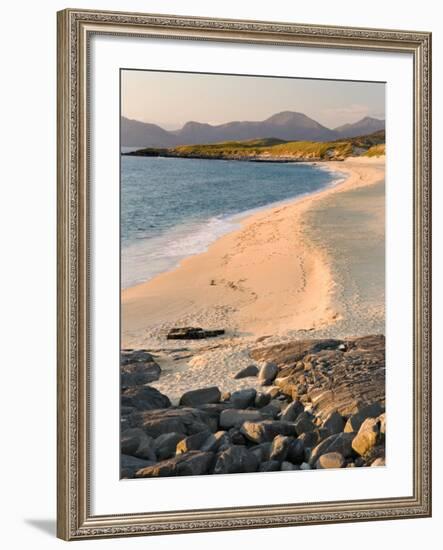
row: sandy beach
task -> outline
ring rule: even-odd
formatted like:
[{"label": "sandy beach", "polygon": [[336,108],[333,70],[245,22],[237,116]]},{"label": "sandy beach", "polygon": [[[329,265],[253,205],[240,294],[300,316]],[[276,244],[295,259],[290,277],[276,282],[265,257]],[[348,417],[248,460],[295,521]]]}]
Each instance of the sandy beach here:
[{"label": "sandy beach", "polygon": [[[160,330],[170,326],[191,325],[227,329],[230,335],[247,336],[282,335],[294,330],[315,331],[343,320],[359,300],[372,303],[371,311],[364,310],[365,321],[372,324],[372,316],[384,300],[381,272],[374,281],[374,266],[383,272],[384,206],[383,194],[384,160],[357,158],[336,164],[336,169],[349,175],[347,179],[337,186],[282,206],[262,211],[243,220],[241,229],[218,239],[205,253],[188,258],[175,270],[162,274],[147,282],[125,290],[122,294],[123,347],[143,346]],[[353,279],[351,290],[348,279]]]},{"label": "sandy beach", "polygon": [[[248,351],[252,343],[256,346],[298,338],[357,336],[384,332],[384,158],[366,158],[360,157],[327,164],[328,169],[335,170],[347,176],[341,183],[317,193],[279,206],[263,210],[242,220],[240,229],[221,237],[203,253],[186,259],[174,270],[160,275],[145,283],[126,289],[122,293],[122,348],[143,348],[157,352],[157,358],[163,370],[161,379],[153,385],[173,398],[185,389],[215,383],[227,392],[234,387],[231,375],[250,362]],[[226,337],[199,341],[166,341],[167,330],[178,326],[201,326],[207,329],[225,328]],[[251,379],[244,382],[251,387]]]}]

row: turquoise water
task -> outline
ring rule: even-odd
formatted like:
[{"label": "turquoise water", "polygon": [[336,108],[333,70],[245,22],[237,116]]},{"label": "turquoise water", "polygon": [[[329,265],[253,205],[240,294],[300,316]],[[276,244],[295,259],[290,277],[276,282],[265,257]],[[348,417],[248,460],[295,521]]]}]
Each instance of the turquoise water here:
[{"label": "turquoise water", "polygon": [[121,156],[121,217],[122,287],[127,287],[147,280],[160,273],[174,268],[185,257],[205,251],[210,243],[222,235],[238,227],[238,221],[243,215],[276,203],[314,192],[334,183],[339,177],[320,166],[296,163],[264,163],[215,160],[136,157]]}]

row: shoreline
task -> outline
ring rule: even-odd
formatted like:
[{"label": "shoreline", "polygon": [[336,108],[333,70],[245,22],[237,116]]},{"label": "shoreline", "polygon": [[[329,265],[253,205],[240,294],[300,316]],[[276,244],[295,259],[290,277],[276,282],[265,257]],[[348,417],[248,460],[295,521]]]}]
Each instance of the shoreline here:
[{"label": "shoreline", "polygon": [[169,158],[189,160],[209,160],[232,161],[246,162],[269,163],[292,163],[296,164],[305,163],[319,163],[342,162],[346,159],[343,158],[330,160],[319,157],[305,157],[295,158],[292,156],[270,157],[264,156],[249,156],[233,155],[221,156],[199,155],[189,155],[169,153],[154,154],[144,153],[137,151],[132,152],[121,152],[121,156],[129,156],[143,158]]},{"label": "shoreline", "polygon": [[[325,172],[333,173],[334,178],[319,190],[308,192],[292,197],[275,201],[258,207],[252,208],[224,217],[215,216],[201,222],[201,226],[194,228],[194,232],[199,232],[202,227],[206,227],[212,222],[216,220],[225,226],[217,236],[207,242],[203,250],[192,252],[184,256],[168,267],[157,273],[152,274],[149,278],[121,287],[122,292],[137,286],[148,283],[155,278],[164,274],[178,269],[183,261],[189,258],[205,253],[212,244],[221,238],[240,229],[243,222],[256,214],[295,203],[305,198],[308,198],[338,185],[346,179],[347,175],[343,172],[333,167],[326,166],[316,161],[300,161],[293,164],[308,165]],[[134,243],[128,246],[128,248],[134,247]]]},{"label": "shoreline", "polygon": [[[210,245],[206,252],[185,258],[176,269],[159,275],[148,281],[122,291],[122,347],[165,347],[163,336],[168,327],[194,325],[210,329],[226,328],[227,336],[215,342],[191,343],[191,347],[217,346],[269,335],[283,337],[291,333],[317,334],[340,321],[347,308],[337,300],[336,266],[334,262],[334,251],[325,247],[321,233],[321,213],[317,212],[316,224],[321,234],[308,224],[308,219],[328,198],[334,201],[338,194],[354,192],[381,182],[384,178],[384,156],[380,159],[358,157],[341,162],[335,171],[348,175],[344,181],[312,194],[297,198],[284,205],[267,208],[242,219],[240,228],[222,236]],[[205,305],[201,303],[201,292],[205,293]],[[333,169],[331,160],[327,169]]]}]

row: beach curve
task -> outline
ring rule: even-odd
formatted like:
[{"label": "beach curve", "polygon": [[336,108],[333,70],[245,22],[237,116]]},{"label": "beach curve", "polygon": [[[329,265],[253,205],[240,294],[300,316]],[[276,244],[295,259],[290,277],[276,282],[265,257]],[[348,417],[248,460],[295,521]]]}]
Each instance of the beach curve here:
[{"label": "beach curve", "polygon": [[[368,158],[358,157],[323,165],[329,169],[345,173],[347,177],[337,185],[287,203],[258,212],[242,220],[239,229],[221,237],[204,252],[186,259],[174,270],[157,276],[149,281],[122,291],[122,347],[147,347],[158,346],[166,331],[173,326],[195,325],[207,328],[224,328],[227,332],[226,340],[249,339],[270,335],[274,337],[303,332],[319,334],[331,326],[345,322],[357,302],[359,280],[354,285],[354,293],[347,295],[343,288],[349,279],[349,262],[337,261],[346,243],[350,245],[353,237],[343,229],[343,209],[335,217],[330,214],[346,198],[346,211],[367,209],[360,214],[366,229],[377,233],[377,245],[373,253],[379,256],[384,246],[384,201],[381,189],[369,206],[360,205],[358,194],[365,188],[381,186],[384,182],[384,158]],[[361,316],[359,322],[362,332],[366,325]],[[381,309],[378,302],[369,312]],[[335,242],[329,239],[334,228]],[[360,279],[365,279],[365,273],[358,273]],[[367,287],[366,281],[361,280],[361,287]]]}]

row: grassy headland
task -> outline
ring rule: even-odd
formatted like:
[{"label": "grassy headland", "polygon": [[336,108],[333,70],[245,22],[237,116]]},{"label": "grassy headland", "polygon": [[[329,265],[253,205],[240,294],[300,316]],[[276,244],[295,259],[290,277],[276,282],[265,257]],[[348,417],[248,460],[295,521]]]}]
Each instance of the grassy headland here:
[{"label": "grassy headland", "polygon": [[381,156],[385,154],[385,132],[382,130],[369,135],[326,142],[302,141],[286,141],[274,138],[269,138],[240,141],[231,141],[201,145],[185,145],[169,148],[145,148],[122,154],[130,156],[167,157],[213,159],[261,161],[276,162],[343,160],[350,156]]}]

